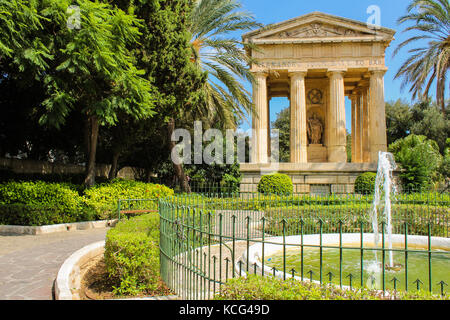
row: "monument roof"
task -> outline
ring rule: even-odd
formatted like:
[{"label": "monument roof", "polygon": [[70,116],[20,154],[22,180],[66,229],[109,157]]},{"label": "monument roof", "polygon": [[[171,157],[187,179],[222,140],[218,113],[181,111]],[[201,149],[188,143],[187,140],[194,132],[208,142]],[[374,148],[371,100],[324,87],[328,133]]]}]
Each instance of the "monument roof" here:
[{"label": "monument roof", "polygon": [[242,37],[245,42],[249,42],[257,44],[279,44],[288,43],[341,42],[391,42],[394,38],[395,30],[383,27],[369,26],[367,23],[319,12],[314,12],[304,15],[278,23],[272,24],[256,30],[246,33]]}]

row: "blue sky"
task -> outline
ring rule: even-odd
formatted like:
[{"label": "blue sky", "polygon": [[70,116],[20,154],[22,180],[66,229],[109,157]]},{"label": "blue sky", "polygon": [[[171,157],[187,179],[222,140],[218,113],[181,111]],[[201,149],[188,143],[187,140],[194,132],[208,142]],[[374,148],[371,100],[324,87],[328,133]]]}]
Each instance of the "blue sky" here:
[{"label": "blue sky", "polygon": [[[403,49],[394,59],[392,53],[399,43],[410,37],[412,33],[403,33],[404,25],[398,26],[397,19],[406,13],[406,9],[411,0],[338,0],[280,0],[276,1],[272,0],[241,0],[244,9],[253,13],[257,21],[264,24],[276,23],[303,15],[314,11],[318,11],[335,15],[360,21],[366,22],[370,16],[367,12],[367,8],[372,5],[377,5],[381,10],[381,26],[393,29],[397,31],[395,38],[386,52],[386,64],[389,69],[385,76],[385,95],[386,101],[393,101],[401,98],[407,101],[411,101],[407,86],[404,90],[401,90],[401,79],[394,80],[395,74],[407,56],[407,50]],[[271,118],[272,122],[276,118],[276,114],[286,107],[288,107],[288,100],[280,98],[272,99],[271,106]],[[347,100],[347,127],[350,132],[350,104]],[[243,123],[241,129],[246,130],[250,127],[249,123]],[[247,87],[251,90],[251,86]]]}]

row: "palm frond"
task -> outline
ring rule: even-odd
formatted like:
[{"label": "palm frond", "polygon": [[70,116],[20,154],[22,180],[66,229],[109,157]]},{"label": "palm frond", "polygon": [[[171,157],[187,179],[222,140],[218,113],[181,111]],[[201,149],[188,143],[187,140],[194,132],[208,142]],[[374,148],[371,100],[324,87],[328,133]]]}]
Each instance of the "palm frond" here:
[{"label": "palm frond", "polygon": [[249,64],[253,63],[253,59],[247,55],[245,49],[249,47],[241,41],[232,38],[229,34],[235,31],[248,31],[261,26],[254,19],[253,15],[243,10],[238,0],[197,0],[190,21],[189,29],[192,35],[192,44],[194,53],[192,60],[196,62],[197,66],[208,73],[208,83],[204,86],[205,96],[204,103],[193,111],[203,118],[208,120],[220,119],[221,123],[229,127],[235,127],[237,122],[245,117],[246,113],[252,112],[253,106],[250,93],[245,89],[243,82],[247,81],[254,83],[254,78],[248,69]]},{"label": "palm frond", "polygon": [[393,54],[395,56],[408,45],[419,42],[428,41],[426,47],[418,47],[408,50],[410,56],[402,65],[396,74],[395,78],[403,77],[402,88],[404,88],[408,83],[414,100],[417,96],[427,98],[432,83],[436,82],[437,89],[436,94],[436,98],[442,109],[443,113],[445,117],[445,84],[450,63],[450,5],[448,0],[413,0],[407,8],[407,14],[398,19],[398,24],[411,23],[403,32],[413,31],[420,33],[404,41],[398,45]]}]

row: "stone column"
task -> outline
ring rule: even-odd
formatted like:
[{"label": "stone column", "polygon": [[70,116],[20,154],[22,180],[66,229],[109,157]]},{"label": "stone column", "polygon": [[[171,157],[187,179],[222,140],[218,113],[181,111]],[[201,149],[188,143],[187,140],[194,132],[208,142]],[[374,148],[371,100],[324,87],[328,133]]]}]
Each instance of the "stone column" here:
[{"label": "stone column", "polygon": [[356,128],[356,112],[358,95],[354,93],[352,93],[349,97],[351,101],[351,151],[352,163],[356,163],[357,162],[356,151],[357,147],[356,146],[357,137]]},{"label": "stone column", "polygon": [[369,88],[364,88],[362,92],[362,148],[362,162],[365,163],[370,163],[370,151],[369,138],[370,134],[369,129],[369,92]]},{"label": "stone column", "polygon": [[271,129],[270,106],[270,102],[271,98],[268,93],[267,102],[267,133],[268,137],[267,150],[268,158],[270,161],[271,157]]},{"label": "stone column", "polygon": [[359,91],[357,97],[356,101],[355,120],[355,158],[356,158],[354,162],[359,163],[363,162],[362,159],[362,95]]},{"label": "stone column", "polygon": [[307,134],[306,105],[306,100],[305,77],[307,73],[306,71],[295,72],[289,73],[291,80],[291,84],[290,115],[291,119],[290,124],[291,124],[290,131],[290,159],[291,163],[307,163]]},{"label": "stone column", "polygon": [[330,112],[329,117],[330,133],[328,149],[328,161],[338,163],[347,163],[346,146],[346,133],[345,102],[344,79],[344,70],[331,70],[326,74],[330,79]]},{"label": "stone column", "polygon": [[267,73],[263,72],[257,72],[254,74],[256,82],[253,87],[253,100],[255,111],[252,116],[252,127],[254,136],[252,142],[251,162],[260,164],[264,163],[268,163],[268,115],[267,111],[268,107],[267,90]]},{"label": "stone column", "polygon": [[384,75],[387,71],[384,69],[370,70],[370,86],[369,109],[369,131],[370,159],[370,163],[376,163],[378,160],[378,152],[380,151],[387,152],[387,146],[386,123],[385,109],[384,88]]}]

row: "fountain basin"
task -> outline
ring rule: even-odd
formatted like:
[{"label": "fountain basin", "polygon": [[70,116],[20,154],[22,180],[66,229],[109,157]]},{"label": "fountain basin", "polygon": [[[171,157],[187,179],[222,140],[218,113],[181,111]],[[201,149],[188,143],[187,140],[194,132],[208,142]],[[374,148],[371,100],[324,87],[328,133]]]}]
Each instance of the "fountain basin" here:
[{"label": "fountain basin", "polygon": [[[276,266],[275,276],[282,278],[292,278],[291,270],[296,263],[294,279],[301,280],[299,263],[301,258],[300,252],[301,236],[290,236],[285,238],[283,246],[283,237],[266,238],[264,245],[264,270],[262,261],[263,253],[263,244],[259,243],[251,246],[248,251],[241,257],[245,267],[248,259],[248,272],[253,274],[256,266],[256,274],[274,275],[274,266]],[[340,234],[322,234],[322,241],[319,234],[303,235],[303,258],[304,264],[303,281],[310,281],[311,274],[307,274],[310,269],[314,271],[313,282],[319,283],[319,254],[320,242],[322,242],[322,283],[330,283],[328,273],[332,272],[334,276],[333,284],[339,284],[340,260],[339,256]],[[408,289],[416,288],[414,282],[419,274],[422,288],[428,288],[428,250],[429,240],[427,236],[412,236],[407,236],[408,248]],[[349,288],[349,272],[354,277],[352,287],[359,286],[361,275],[360,271],[361,241],[361,234],[342,234],[343,257],[342,262],[342,277],[343,287]],[[374,234],[366,232],[363,236],[363,268],[364,272],[363,279],[365,285],[370,288],[381,289],[382,283],[381,246],[374,247]],[[433,272],[432,281],[433,291],[439,291],[437,283],[442,280],[449,284],[450,276],[450,238],[430,237],[432,257],[432,268]],[[394,285],[392,280],[395,276],[397,289],[404,289],[405,277],[405,254],[404,235],[395,234],[391,237],[396,266],[392,269],[385,265],[385,285],[387,289],[392,289]],[[285,248],[286,258],[286,275],[283,271],[283,248]],[[388,248],[386,243],[385,264],[388,262]],[[437,278],[433,279],[434,274],[440,269]],[[423,271],[416,271],[419,266]],[[384,240],[387,244],[387,234]],[[377,251],[377,260],[374,256]],[[247,270],[243,266],[242,270]]]}]

